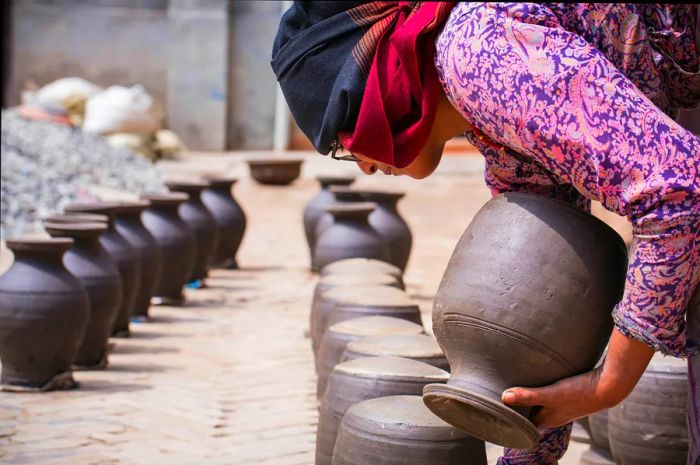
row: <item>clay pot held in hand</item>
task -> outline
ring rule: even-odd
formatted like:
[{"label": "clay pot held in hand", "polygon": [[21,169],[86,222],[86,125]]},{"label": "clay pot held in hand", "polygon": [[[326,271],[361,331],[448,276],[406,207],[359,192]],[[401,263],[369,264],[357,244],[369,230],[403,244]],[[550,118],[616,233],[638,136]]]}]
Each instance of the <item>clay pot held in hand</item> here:
[{"label": "clay pot held in hand", "polygon": [[188,195],[181,193],[143,195],[142,199],[150,201],[150,206],[142,213],[142,223],[155,239],[163,259],[162,266],[162,273],[158,280],[158,285],[153,300],[154,304],[175,305],[180,305],[184,302],[183,287],[191,274],[194,264],[196,252],[196,241],[194,235],[185,222],[181,219],[178,211],[180,204],[187,200]]},{"label": "clay pot held in hand", "polygon": [[349,258],[371,258],[388,261],[391,256],[387,245],[371,227],[368,222],[368,217],[375,207],[373,203],[362,202],[358,203],[334,204],[326,209],[334,216],[334,223],[323,231],[317,239],[313,259],[313,268],[320,271],[327,265],[333,262]]},{"label": "clay pot held in hand", "polygon": [[397,357],[369,357],[343,363],[336,366],[332,372],[320,407],[316,438],[316,458],[315,465],[331,465],[337,435],[343,416],[352,405],[365,400],[396,395],[421,395],[423,386],[429,383],[446,382],[450,374],[445,371],[424,363]]},{"label": "clay pot held in hand", "polygon": [[608,433],[608,411],[607,410],[593,414],[588,417],[589,428],[590,432],[590,448],[583,453],[580,460],[579,465],[615,465],[610,449]]},{"label": "clay pot held in hand", "polygon": [[620,465],[685,465],[687,461],[689,442],[686,420],[686,409],[688,398],[688,381],[686,361],[656,354],[632,393],[621,403],[609,410],[609,440],[614,461]]},{"label": "clay pot held in hand", "polygon": [[115,263],[101,244],[99,238],[107,229],[106,223],[47,223],[43,226],[52,237],[67,237],[73,239],[74,243],[64,255],[63,262],[68,271],[76,277],[84,287],[88,297],[90,310],[85,332],[74,363],[77,367],[94,369],[103,368],[107,365],[107,344],[121,305],[122,293],[122,285],[119,271]]},{"label": "clay pot held in hand", "polygon": [[390,262],[404,271],[407,265],[411,251],[413,239],[410,229],[397,210],[397,202],[406,194],[381,191],[362,190],[361,195],[366,200],[375,203],[378,207],[369,215],[369,224],[373,227],[389,246],[391,255]]},{"label": "clay pot held in hand", "polygon": [[611,312],[622,296],[627,264],[627,251],[624,243],[617,233],[600,220],[567,204],[538,195],[511,193],[494,197],[483,206],[461,238],[451,258],[435,298],[433,313],[433,325],[437,339],[450,361],[452,375],[447,385],[426,386],[424,398],[429,408],[445,420],[474,436],[502,446],[525,449],[533,447],[539,438],[539,430],[528,420],[529,410],[513,410],[501,402],[502,391],[515,386],[542,386],[592,369],[603,352],[613,327]]},{"label": "clay pot held in hand", "polygon": [[428,410],[422,402],[420,396],[391,396],[363,401],[350,407],[344,416],[334,449],[332,465],[367,465],[371,464],[392,465],[487,465],[484,443],[467,435],[446,423]]},{"label": "clay pot held in hand", "polygon": [[219,268],[238,269],[238,263],[236,257],[244,235],[247,221],[244,211],[233,196],[232,189],[237,180],[233,178],[218,178],[212,177],[208,179],[210,185],[202,191],[201,198],[203,203],[213,216],[216,222],[218,231],[217,238],[212,266]]},{"label": "clay pot held in hand", "polygon": [[185,193],[189,195],[188,199],[180,205],[179,210],[180,216],[194,234],[196,241],[196,247],[195,264],[187,282],[197,281],[194,287],[204,286],[204,282],[214,258],[214,253],[218,238],[218,227],[214,217],[205,206],[201,198],[201,193],[210,184],[203,182],[167,182],[166,184],[170,191]]},{"label": "clay pot held in hand", "polygon": [[261,184],[270,185],[287,185],[291,183],[299,177],[303,160],[294,159],[267,158],[269,159],[262,159],[248,160],[251,176],[256,181]]},{"label": "clay pot held in hand", "polygon": [[71,367],[84,334],[90,311],[88,297],[80,281],[67,270],[63,263],[63,254],[71,247],[73,240],[66,238],[35,240],[8,240],[6,245],[14,254],[14,262],[0,278],[0,359],[2,363],[1,383],[4,390],[31,391],[71,388],[77,386],[72,378]]},{"label": "clay pot held in hand", "polygon": [[158,280],[162,273],[162,256],[155,239],[142,223],[141,217],[143,212],[150,204],[146,200],[137,202],[123,202],[114,222],[118,232],[138,251],[140,258],[140,280],[138,284],[132,317],[148,319],[150,302],[155,293],[158,286]]},{"label": "clay pot held in hand", "polygon": [[382,316],[371,316],[350,319],[336,324],[328,328],[322,339],[316,361],[317,375],[317,397],[321,398],[325,390],[328,377],[333,368],[338,364],[348,343],[369,336],[381,336],[399,334],[422,334],[424,330],[421,325],[397,318]]},{"label": "clay pot held in hand", "polygon": [[341,357],[343,362],[364,357],[393,356],[407,358],[429,364],[448,371],[450,367],[446,358],[434,337],[423,334],[395,334],[393,335],[371,336],[358,339],[348,343]]},{"label": "clay pot held in hand", "polygon": [[136,297],[141,277],[141,260],[138,249],[134,248],[131,244],[116,228],[115,219],[121,208],[118,203],[106,202],[97,202],[93,203],[81,203],[68,205],[64,210],[68,215],[90,213],[108,216],[108,229],[100,237],[100,242],[107,252],[117,265],[122,279],[122,301],[112,332],[112,337],[129,337],[129,323],[135,305]]}]

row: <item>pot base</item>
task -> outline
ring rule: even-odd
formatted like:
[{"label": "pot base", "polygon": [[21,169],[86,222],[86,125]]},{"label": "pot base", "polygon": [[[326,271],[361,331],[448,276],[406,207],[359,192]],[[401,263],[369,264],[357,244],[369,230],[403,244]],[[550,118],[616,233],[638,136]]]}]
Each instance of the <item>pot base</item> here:
[{"label": "pot base", "polygon": [[520,449],[530,449],[536,445],[539,439],[539,430],[528,420],[510,408],[501,403],[469,391],[445,384],[429,384],[424,387],[423,396],[424,402],[429,409],[439,417],[475,437],[505,447]]},{"label": "pot base", "polygon": [[71,371],[67,371],[54,376],[48,382],[41,386],[31,386],[7,384],[0,384],[0,391],[22,393],[33,393],[50,391],[55,390],[67,390],[79,388],[79,383],[75,381]]},{"label": "pot base", "polygon": [[129,329],[127,329],[123,330],[116,331],[109,337],[114,338],[130,338],[131,334]]},{"label": "pot base", "polygon": [[84,371],[101,370],[106,368],[108,364],[108,359],[107,350],[96,363],[90,365],[86,365],[74,364],[72,367],[73,371]]},{"label": "pot base", "polygon": [[160,296],[154,296],[151,300],[151,305],[158,306],[183,306],[185,302],[185,298],[183,297],[176,298]]}]

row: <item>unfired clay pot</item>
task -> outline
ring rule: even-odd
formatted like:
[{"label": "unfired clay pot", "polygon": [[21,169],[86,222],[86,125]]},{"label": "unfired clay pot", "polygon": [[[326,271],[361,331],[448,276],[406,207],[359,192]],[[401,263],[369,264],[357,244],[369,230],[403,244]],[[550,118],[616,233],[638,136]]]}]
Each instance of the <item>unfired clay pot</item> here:
[{"label": "unfired clay pot", "polygon": [[421,395],[423,386],[429,383],[446,382],[450,374],[445,371],[424,363],[413,360],[396,357],[368,357],[339,364],[333,369],[320,407],[316,438],[316,456],[315,465],[331,465],[337,435],[343,416],[352,405],[365,400],[396,395]]},{"label": "unfired clay pot", "polygon": [[233,196],[232,187],[238,180],[234,178],[220,178],[208,177],[209,185],[202,191],[201,200],[214,217],[218,231],[217,238],[212,266],[219,268],[238,269],[238,264],[236,257],[245,232],[247,221],[244,211]]},{"label": "unfired clay pot", "polygon": [[352,275],[363,274],[368,272],[388,274],[396,277],[402,279],[403,273],[399,268],[391,264],[381,260],[362,258],[352,258],[341,260],[328,265],[319,273],[323,277],[332,274],[348,274]]},{"label": "unfired clay pot", "polygon": [[590,433],[590,448],[583,453],[580,460],[579,465],[615,465],[611,455],[608,433],[608,411],[607,410],[593,414],[588,417],[588,421]]},{"label": "unfired clay pot", "polygon": [[398,334],[421,334],[425,331],[421,325],[398,318],[382,316],[370,316],[366,317],[355,318],[338,323],[328,328],[322,339],[316,361],[317,375],[317,397],[321,398],[325,390],[328,377],[333,368],[339,363],[342,355],[348,343],[369,336],[380,336]]},{"label": "unfired clay pot", "polygon": [[435,299],[433,313],[434,332],[450,363],[452,375],[447,385],[425,386],[425,402],[437,415],[474,436],[502,446],[524,449],[534,447],[539,437],[538,429],[528,420],[529,410],[513,410],[501,402],[502,391],[515,386],[542,386],[592,369],[605,349],[613,326],[611,312],[622,296],[627,264],[627,250],[621,238],[605,223],[565,203],[532,194],[511,193],[494,197],[484,205],[460,239],[446,270]]},{"label": "unfired clay pot", "polygon": [[68,271],[76,277],[84,287],[88,297],[90,310],[84,335],[74,362],[77,367],[95,369],[104,368],[107,363],[107,344],[121,305],[122,291],[121,277],[115,263],[101,244],[99,238],[107,229],[106,223],[45,223],[44,228],[53,237],[67,237],[73,239],[74,243],[64,255],[63,262]]},{"label": "unfired clay pot", "polygon": [[35,391],[72,388],[76,386],[72,376],[71,367],[84,334],[90,311],[88,297],[80,281],[67,270],[63,263],[63,255],[71,246],[73,242],[70,238],[46,239],[7,240],[6,245],[14,254],[14,260],[11,266],[0,278],[0,359],[3,365],[0,380],[3,390],[20,391]]},{"label": "unfired clay pot", "polygon": [[448,371],[450,367],[445,356],[434,337],[423,334],[395,334],[391,335],[373,336],[364,337],[348,343],[341,357],[342,362],[365,357],[388,356],[394,356],[412,359],[429,364]]},{"label": "unfired clay pot", "polygon": [[373,203],[362,202],[358,203],[334,204],[328,207],[327,211],[333,215],[335,222],[318,236],[314,252],[313,268],[320,271],[327,265],[333,262],[349,258],[371,258],[388,261],[391,256],[387,245],[371,227],[368,222],[368,217],[375,207]]},{"label": "unfired clay pot", "polygon": [[205,286],[204,280],[213,261],[218,238],[218,228],[216,220],[203,203],[201,197],[202,191],[210,185],[206,182],[167,182],[166,184],[170,191],[185,193],[189,195],[188,199],[180,205],[179,210],[180,216],[194,234],[196,241],[196,248],[195,263],[188,281],[193,283],[194,288]]},{"label": "unfired clay pot", "polygon": [[297,159],[290,159],[270,158],[268,159],[262,159],[248,160],[251,176],[256,181],[261,184],[272,185],[287,185],[291,183],[299,177],[303,160]]},{"label": "unfired clay pot", "polygon": [[196,243],[194,235],[188,226],[180,217],[178,212],[180,204],[187,200],[188,195],[181,193],[143,195],[142,199],[150,201],[150,206],[142,213],[142,221],[144,225],[155,239],[163,258],[162,274],[158,279],[158,285],[152,303],[167,305],[181,305],[184,301],[183,288],[191,274],[194,264],[196,252]]},{"label": "unfired clay pot", "polygon": [[686,465],[687,461],[689,442],[686,420],[686,409],[688,398],[687,362],[683,360],[656,354],[632,393],[621,403],[609,410],[609,421],[608,426],[611,451],[615,462],[620,465]]},{"label": "unfired clay pot", "polygon": [[398,202],[406,194],[400,193],[382,191],[362,190],[361,195],[366,200],[375,203],[378,207],[369,215],[369,224],[384,240],[389,245],[391,256],[390,262],[405,271],[411,251],[412,245],[412,234],[409,227],[398,211],[397,206]]},{"label": "unfired clay pot", "polygon": [[428,410],[422,402],[420,396],[391,396],[363,401],[350,407],[344,416],[334,449],[332,465],[467,465],[487,465],[484,443],[467,435],[446,423]]}]

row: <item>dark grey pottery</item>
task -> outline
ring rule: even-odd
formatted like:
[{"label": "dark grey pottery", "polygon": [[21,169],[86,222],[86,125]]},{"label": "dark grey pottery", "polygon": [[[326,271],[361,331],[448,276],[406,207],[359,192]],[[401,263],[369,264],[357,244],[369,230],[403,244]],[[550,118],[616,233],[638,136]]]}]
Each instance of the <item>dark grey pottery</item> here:
[{"label": "dark grey pottery", "polygon": [[[327,208],[333,205],[340,204],[347,204],[363,202],[362,193],[348,186],[330,186],[329,191],[335,200],[327,203],[322,214],[318,219],[316,223],[314,248],[316,242],[326,229],[333,225],[334,221],[333,215],[327,211]],[[314,252],[312,249],[312,271],[319,271],[313,267],[313,256]]]},{"label": "dark grey pottery", "polygon": [[402,193],[380,191],[362,190],[361,195],[366,200],[375,203],[378,207],[369,215],[369,224],[385,241],[389,245],[391,256],[391,263],[405,271],[410,255],[413,241],[411,232],[409,227],[398,211],[397,207],[398,201],[406,195]]},{"label": "dark grey pottery", "polygon": [[365,400],[396,395],[421,395],[423,386],[429,383],[446,382],[449,376],[447,372],[427,364],[413,360],[396,357],[368,357],[339,364],[335,366],[329,378],[328,386],[320,406],[316,438],[316,456],[315,465],[331,465],[334,448],[338,432],[343,416],[352,405]]},{"label": "dark grey pottery", "polygon": [[424,397],[426,403],[437,415],[474,436],[502,446],[525,449],[533,447],[539,438],[539,431],[528,419],[529,411],[525,409],[514,410],[501,403],[502,391],[515,386],[542,386],[592,369],[605,349],[613,326],[611,312],[622,296],[627,264],[627,251],[623,241],[616,232],[600,220],[563,202],[532,194],[510,193],[494,197],[483,206],[461,238],[451,258],[437,293],[433,310],[433,328],[438,341],[449,359],[452,375],[447,385],[425,386]]},{"label": "dark grey pottery", "polygon": [[403,273],[399,268],[391,264],[381,260],[362,258],[351,258],[334,262],[324,267],[319,274],[323,277],[332,274],[348,274],[352,275],[363,274],[368,272],[388,274],[396,277],[402,279]]},{"label": "dark grey pottery", "polygon": [[268,185],[287,185],[291,183],[299,177],[303,160],[297,159],[268,158],[266,159],[254,159],[248,160],[251,176],[254,180],[261,184]]},{"label": "dark grey pottery", "polygon": [[224,178],[208,177],[209,185],[202,191],[201,198],[203,203],[213,216],[216,222],[218,232],[212,266],[219,268],[238,269],[238,264],[236,256],[244,236],[247,220],[244,211],[233,196],[232,189],[238,179],[232,178]]},{"label": "dark grey pottery", "polygon": [[0,278],[0,359],[3,365],[0,380],[3,390],[14,391],[37,391],[72,388],[77,386],[72,377],[71,365],[74,361],[84,334],[90,311],[88,297],[80,281],[67,270],[63,263],[63,255],[74,242],[68,238],[46,239],[7,240],[6,246],[14,253],[14,260],[11,266]]},{"label": "dark grey pottery", "polygon": [[348,343],[341,357],[342,362],[365,357],[388,356],[393,356],[407,358],[429,364],[448,371],[450,367],[445,356],[434,337],[424,334],[395,334],[391,335],[373,336],[364,337]]}]

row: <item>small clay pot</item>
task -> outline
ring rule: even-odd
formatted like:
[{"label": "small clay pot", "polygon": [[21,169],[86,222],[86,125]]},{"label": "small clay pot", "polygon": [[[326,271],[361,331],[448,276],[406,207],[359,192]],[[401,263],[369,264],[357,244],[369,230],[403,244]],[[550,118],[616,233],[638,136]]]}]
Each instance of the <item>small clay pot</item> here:
[{"label": "small clay pot", "polygon": [[398,202],[405,194],[401,193],[381,191],[363,190],[361,194],[364,200],[375,203],[378,207],[369,215],[369,224],[385,241],[389,245],[391,256],[390,262],[405,271],[410,255],[413,241],[411,232],[409,227],[398,211],[397,206]]},{"label": "small clay pot", "polygon": [[381,336],[399,334],[421,334],[425,331],[421,325],[394,317],[378,316],[370,316],[346,320],[329,327],[322,339],[316,360],[317,380],[317,397],[321,398],[325,390],[328,377],[334,367],[338,364],[348,343],[369,336]]},{"label": "small clay pot", "polygon": [[609,440],[614,461],[620,465],[686,465],[688,458],[689,437],[686,422],[686,408],[688,400],[688,388],[687,361],[656,354],[631,394],[621,403],[609,410]]},{"label": "small clay pot", "polygon": [[452,375],[447,385],[426,386],[424,396],[426,403],[437,415],[474,436],[505,447],[528,449],[535,446],[540,436],[538,429],[529,421],[529,409],[513,409],[503,404],[501,398],[503,391],[514,386],[543,386],[592,369],[605,349],[613,326],[611,312],[622,296],[627,266],[627,251],[624,242],[614,230],[598,219],[566,203],[533,194],[510,193],[490,199],[477,214],[461,238],[451,258],[435,298],[433,310],[433,326],[436,337],[451,363]]},{"label": "small clay pot", "polygon": [[77,386],[73,379],[71,368],[84,335],[90,311],[88,297],[80,281],[67,270],[63,263],[63,254],[74,244],[70,238],[54,239],[7,240],[6,245],[14,254],[14,260],[11,266],[0,278],[0,359],[3,365],[0,380],[3,390],[16,391],[37,391],[72,388]]},{"label": "small clay pot", "polygon": [[316,438],[316,456],[315,465],[331,465],[334,447],[342,419],[346,412],[352,405],[365,400],[398,395],[421,395],[423,386],[429,383],[446,382],[450,374],[445,371],[424,363],[397,357],[368,357],[339,364],[333,369],[320,407]]},{"label": "small clay pot", "polygon": [[371,227],[368,222],[368,217],[375,207],[372,203],[361,202],[359,203],[333,204],[326,210],[334,216],[334,223],[319,235],[315,246],[313,266],[314,270],[321,270],[327,265],[333,262],[349,258],[372,258],[387,261],[391,258],[388,246]]},{"label": "small clay pot", "polygon": [[99,238],[101,244],[116,264],[122,279],[122,299],[120,309],[115,320],[112,332],[112,337],[128,337],[130,333],[129,328],[129,322],[134,310],[137,292],[141,278],[141,259],[138,249],[134,248],[131,244],[117,229],[115,225],[115,219],[121,208],[120,203],[108,202],[97,202],[93,203],[79,203],[67,205],[63,210],[69,215],[90,213],[108,216],[108,229]]},{"label": "small clay pot", "polygon": [[75,359],[74,365],[80,368],[91,369],[105,368],[107,361],[107,344],[121,305],[122,291],[121,277],[115,262],[100,243],[99,238],[107,229],[107,223],[46,223],[43,228],[53,237],[67,237],[73,239],[73,244],[63,257],[63,262],[67,270],[77,278],[84,287],[88,297],[90,310],[84,335]]},{"label": "small clay pot", "polygon": [[218,268],[238,269],[238,264],[236,257],[245,232],[247,221],[244,211],[233,196],[232,187],[238,180],[234,178],[216,178],[212,177],[207,179],[210,185],[201,192],[201,199],[203,203],[213,216],[217,225],[217,238],[212,266]]},{"label": "small clay pot", "polygon": [[486,465],[487,461],[484,443],[463,433],[445,422],[428,410],[422,402],[420,396],[391,396],[363,401],[350,407],[343,418],[335,446],[332,465],[368,465],[372,464],[391,465]]},{"label": "small clay pot", "polygon": [[181,193],[164,194],[144,195],[142,199],[150,201],[150,206],[142,213],[142,221],[144,225],[154,238],[160,250],[163,259],[161,276],[157,279],[158,285],[152,303],[158,305],[180,305],[184,303],[183,288],[191,274],[194,266],[196,251],[196,243],[195,236],[185,222],[179,217],[179,206],[188,199],[188,195]]},{"label": "small clay pot", "polygon": [[140,258],[141,277],[137,289],[132,316],[139,319],[149,319],[149,312],[150,302],[155,293],[158,286],[158,280],[162,273],[163,257],[155,239],[142,223],[141,217],[144,210],[151,204],[147,201],[138,201],[136,202],[123,202],[115,218],[115,225],[119,233],[128,240],[133,247],[138,250]]},{"label": "small clay pot", "polygon": [[331,274],[360,275],[369,272],[387,274],[394,276],[402,280],[403,272],[397,267],[391,264],[381,260],[362,258],[351,258],[349,259],[341,260],[328,265],[320,272],[320,276],[324,277]]},{"label": "small clay pot", "polygon": [[396,335],[368,336],[348,343],[341,357],[343,362],[364,357],[389,356],[401,357],[423,362],[448,371],[451,367],[434,337],[423,334],[394,334]]},{"label": "small clay pot", "polygon": [[582,454],[579,465],[615,465],[610,448],[608,433],[608,411],[604,410],[588,417],[590,444],[590,448]]},{"label": "small clay pot", "polygon": [[202,191],[210,185],[206,182],[167,182],[166,185],[170,191],[185,193],[189,195],[188,199],[180,205],[179,210],[180,216],[194,234],[196,241],[196,254],[195,263],[189,278],[187,282],[195,282],[192,288],[205,287],[204,281],[208,275],[208,271],[213,261],[218,238],[218,226],[216,220],[203,203],[201,197]]},{"label": "small clay pot", "polygon": [[256,181],[261,184],[268,185],[287,185],[291,183],[300,176],[302,159],[288,159],[270,158],[268,159],[262,159],[248,160],[251,176]]},{"label": "small clay pot", "polygon": [[321,190],[309,202],[304,209],[303,218],[304,229],[311,256],[315,247],[317,222],[325,212],[325,208],[334,202],[335,196],[330,192],[329,187],[334,186],[348,186],[354,182],[355,177],[333,176],[318,176],[317,179],[321,186]]},{"label": "small clay pot", "polygon": [[[333,205],[340,204],[347,204],[363,202],[361,192],[347,186],[333,186],[328,189],[335,201],[330,202],[326,205],[322,215],[318,219],[316,224],[315,237],[317,241],[326,229],[333,225],[334,221],[333,215],[327,211],[327,208]],[[313,251],[312,253],[312,268],[313,266]],[[317,271],[313,267],[311,271]]]},{"label": "small clay pot", "polygon": [[338,322],[354,318],[366,316],[387,316],[399,318],[421,324],[420,307],[408,297],[405,292],[395,288],[386,286],[371,285],[369,286],[353,286],[332,288],[322,294],[313,317],[310,321],[310,334],[312,341],[312,347],[318,347],[327,328]]}]

